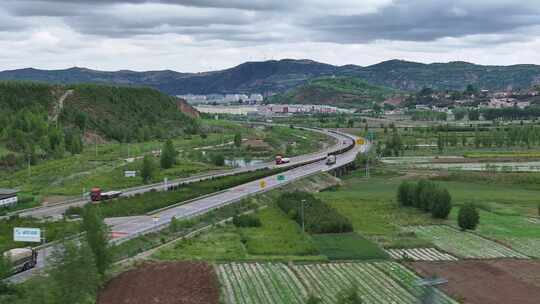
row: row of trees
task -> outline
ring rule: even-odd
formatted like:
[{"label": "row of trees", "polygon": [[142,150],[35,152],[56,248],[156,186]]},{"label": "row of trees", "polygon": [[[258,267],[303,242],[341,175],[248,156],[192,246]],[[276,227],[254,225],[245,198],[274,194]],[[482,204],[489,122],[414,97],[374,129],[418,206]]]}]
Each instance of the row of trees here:
[{"label": "row of trees", "polygon": [[400,205],[406,207],[414,207],[426,212],[430,212],[433,218],[447,219],[452,209],[452,204],[451,197],[447,189],[439,187],[437,184],[426,180],[420,180],[419,182],[414,183],[407,181],[402,182],[398,188],[397,195],[397,199]]}]

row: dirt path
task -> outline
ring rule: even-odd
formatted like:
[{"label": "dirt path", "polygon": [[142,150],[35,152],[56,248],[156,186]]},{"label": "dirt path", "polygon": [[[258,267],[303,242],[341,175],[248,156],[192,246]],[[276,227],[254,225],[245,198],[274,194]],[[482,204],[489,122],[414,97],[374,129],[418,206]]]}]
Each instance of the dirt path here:
[{"label": "dirt path", "polygon": [[50,117],[50,121],[55,122],[57,122],[59,116],[62,111],[64,106],[64,102],[67,98],[73,94],[74,90],[68,90],[59,98],[54,107],[52,113]]}]

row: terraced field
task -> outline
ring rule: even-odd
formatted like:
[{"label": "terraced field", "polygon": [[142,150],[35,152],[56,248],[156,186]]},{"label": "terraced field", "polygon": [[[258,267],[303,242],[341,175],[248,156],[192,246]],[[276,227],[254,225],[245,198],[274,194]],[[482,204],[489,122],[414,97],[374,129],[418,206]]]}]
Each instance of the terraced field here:
[{"label": "terraced field", "polygon": [[457,261],[458,259],[451,255],[441,251],[435,248],[416,248],[412,249],[389,249],[385,251],[394,259],[399,260],[405,260],[407,259],[415,261]]},{"label": "terraced field", "polygon": [[502,245],[469,232],[463,232],[448,226],[438,225],[431,226],[413,226],[402,228],[407,231],[412,231],[422,238],[429,240],[438,247],[459,257],[466,258],[481,259],[504,258],[520,258],[525,259],[529,257]]},{"label": "terraced field", "polygon": [[[221,264],[217,266],[219,278],[222,284],[226,303],[255,303],[259,304],[290,303],[304,303],[309,293],[321,298],[324,304],[332,304],[336,302],[336,296],[339,291],[350,286],[356,287],[365,303],[383,304],[404,303],[418,303],[420,296],[425,292],[425,288],[417,285],[418,277],[411,271],[396,262],[365,262],[361,263],[334,263],[295,265],[248,263]],[[435,294],[440,303],[458,303],[437,290]]]}]

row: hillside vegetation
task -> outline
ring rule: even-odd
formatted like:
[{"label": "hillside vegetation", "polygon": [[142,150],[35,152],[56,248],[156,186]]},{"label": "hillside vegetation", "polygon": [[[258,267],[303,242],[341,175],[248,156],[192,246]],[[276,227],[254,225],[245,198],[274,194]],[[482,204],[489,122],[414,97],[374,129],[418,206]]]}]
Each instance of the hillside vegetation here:
[{"label": "hillside vegetation", "polygon": [[360,79],[352,77],[326,77],[312,80],[306,84],[283,94],[277,95],[270,99],[270,102],[282,103],[319,104],[324,104],[343,107],[366,108],[370,107],[376,102],[381,102],[387,97],[397,93],[393,90],[388,88],[371,85]]},{"label": "hillside vegetation", "polygon": [[0,82],[0,106],[3,115],[0,116],[0,148],[0,167],[12,167],[26,160],[36,163],[39,159],[54,158],[61,158],[67,154],[78,154],[82,152],[85,140],[91,142],[117,141],[126,142],[165,138],[184,133],[195,133],[198,129],[198,121],[185,115],[177,109],[176,100],[153,89],[106,86],[89,84],[68,86],[26,82]]}]

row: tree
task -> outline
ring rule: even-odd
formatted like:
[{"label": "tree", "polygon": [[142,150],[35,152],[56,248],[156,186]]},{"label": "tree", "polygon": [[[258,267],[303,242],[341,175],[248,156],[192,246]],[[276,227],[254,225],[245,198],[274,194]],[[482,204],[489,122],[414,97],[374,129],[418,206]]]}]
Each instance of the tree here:
[{"label": "tree", "polygon": [[173,143],[170,139],[168,140],[167,140],[163,146],[160,157],[160,164],[161,168],[166,169],[168,169],[172,167],[176,164],[177,151],[174,147]]},{"label": "tree", "polygon": [[86,240],[93,253],[98,273],[103,277],[106,271],[111,266],[112,260],[109,244],[109,230],[103,219],[98,212],[98,209],[93,206],[87,205],[84,209],[82,217],[82,229],[86,234]]},{"label": "tree", "polygon": [[154,161],[151,156],[147,155],[145,155],[143,159],[143,161],[141,171],[141,176],[145,184],[151,181],[154,175],[155,169],[155,165]]},{"label": "tree", "polygon": [[463,230],[474,230],[477,226],[479,223],[479,214],[475,206],[471,204],[466,204],[461,207],[458,214],[458,223],[459,227]]},{"label": "tree", "polygon": [[398,201],[401,206],[412,206],[414,202],[414,197],[415,185],[407,181],[403,181],[400,185],[398,189],[397,198]]},{"label": "tree", "polygon": [[431,206],[431,213],[434,218],[447,219],[449,215],[452,208],[451,198],[450,194],[447,189],[437,188],[434,199],[435,198]]},{"label": "tree", "polygon": [[235,133],[234,138],[234,144],[236,147],[240,147],[242,143],[242,139],[241,134],[242,133],[239,132]]},{"label": "tree", "polygon": [[12,270],[12,266],[11,266],[10,262],[7,257],[6,257],[2,254],[0,254],[0,288],[1,290],[2,280],[2,279],[10,275]]},{"label": "tree", "polygon": [[73,241],[65,241],[63,244],[56,246],[50,259],[48,273],[49,277],[52,282],[51,287],[53,288],[50,292],[54,301],[51,303],[94,303],[95,299],[99,284],[99,278],[93,254],[91,250],[86,242],[81,242],[78,244]]},{"label": "tree", "polygon": [[437,200],[437,191],[439,190],[436,184],[432,183],[433,182],[426,181],[419,194],[418,208],[426,212],[430,211],[434,202]]},{"label": "tree", "polygon": [[337,293],[337,304],[361,304],[362,300],[358,293],[358,292],[357,288],[351,287],[343,289]]},{"label": "tree", "polygon": [[214,153],[216,154],[212,154],[211,159],[212,163],[216,166],[224,166],[225,162],[225,157],[220,153]]}]

